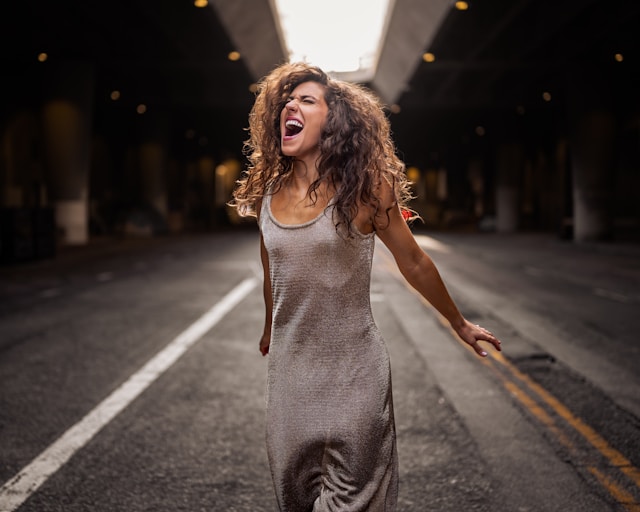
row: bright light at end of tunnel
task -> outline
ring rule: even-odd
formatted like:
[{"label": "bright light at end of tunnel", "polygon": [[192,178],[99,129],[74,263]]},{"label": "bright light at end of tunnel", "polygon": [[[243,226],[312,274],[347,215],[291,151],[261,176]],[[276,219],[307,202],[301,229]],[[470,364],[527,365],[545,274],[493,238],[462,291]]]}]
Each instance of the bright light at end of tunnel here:
[{"label": "bright light at end of tunnel", "polygon": [[327,72],[340,73],[368,73],[372,76],[375,71],[389,7],[389,0],[325,0],[318,2],[307,0],[275,0],[275,5],[289,53],[289,61],[294,62],[303,61],[320,67]]}]

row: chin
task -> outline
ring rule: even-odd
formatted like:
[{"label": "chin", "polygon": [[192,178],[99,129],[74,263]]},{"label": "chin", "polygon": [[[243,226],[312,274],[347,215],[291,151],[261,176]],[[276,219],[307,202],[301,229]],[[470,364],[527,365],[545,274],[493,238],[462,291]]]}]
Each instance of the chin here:
[{"label": "chin", "polygon": [[284,145],[281,144],[281,153],[285,156],[293,157],[296,156],[296,152],[293,148],[289,148]]}]

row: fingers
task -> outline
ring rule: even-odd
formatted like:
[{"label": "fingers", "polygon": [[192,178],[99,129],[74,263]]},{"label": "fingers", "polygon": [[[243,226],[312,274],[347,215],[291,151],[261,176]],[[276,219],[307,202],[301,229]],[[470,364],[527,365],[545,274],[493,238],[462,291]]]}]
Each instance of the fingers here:
[{"label": "fingers", "polygon": [[259,349],[262,355],[265,356],[269,353],[269,349],[271,337],[270,332],[265,329],[265,331],[260,339],[259,344]]},{"label": "fingers", "polygon": [[474,335],[476,339],[471,344],[471,346],[478,355],[482,357],[487,357],[487,352],[480,347],[478,341],[486,341],[490,343],[496,350],[501,351],[501,341],[497,338],[488,330],[476,324],[477,331]]},{"label": "fingers", "polygon": [[485,357],[488,355],[486,351],[483,350],[480,346],[477,341],[473,343],[472,342],[471,346],[476,353],[478,355],[481,357]]}]

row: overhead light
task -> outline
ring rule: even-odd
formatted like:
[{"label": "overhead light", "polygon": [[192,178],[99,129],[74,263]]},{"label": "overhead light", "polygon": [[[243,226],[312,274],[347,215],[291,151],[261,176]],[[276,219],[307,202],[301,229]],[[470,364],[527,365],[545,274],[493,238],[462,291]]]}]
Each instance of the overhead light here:
[{"label": "overhead light", "polygon": [[390,109],[391,113],[396,114],[400,113],[401,112],[401,108],[400,105],[396,104],[392,104],[390,107]]},{"label": "overhead light", "polygon": [[111,100],[115,101],[119,100],[121,95],[120,91],[116,90],[115,90],[111,92],[110,96]]},{"label": "overhead light", "polygon": [[617,53],[614,55],[614,59],[618,62],[623,62],[624,58],[623,54],[619,53]]},{"label": "overhead light", "polygon": [[208,4],[208,0],[194,0],[194,6],[199,8],[203,8],[207,6]]},{"label": "overhead light", "polygon": [[231,51],[228,55],[228,59],[232,61],[237,61],[239,60],[241,56],[239,52],[237,51]]},{"label": "overhead light", "polygon": [[550,102],[552,98],[551,93],[547,91],[544,91],[542,95],[544,101],[546,102]]},{"label": "overhead light", "polygon": [[486,134],[486,131],[484,127],[480,125],[475,128],[475,132],[477,136],[482,137]]},{"label": "overhead light", "polygon": [[136,109],[136,112],[139,114],[144,114],[147,110],[147,108],[145,104],[139,104]]},{"label": "overhead light", "polygon": [[37,58],[39,62],[45,62],[48,58],[48,54],[44,52],[41,53],[37,55],[39,56]]},{"label": "overhead light", "polygon": [[430,52],[427,52],[423,54],[423,60],[426,62],[431,63],[435,61],[435,56],[434,54]]},{"label": "overhead light", "polygon": [[470,9],[469,8],[469,3],[465,1],[456,1],[454,5],[455,5],[455,8],[462,11]]}]

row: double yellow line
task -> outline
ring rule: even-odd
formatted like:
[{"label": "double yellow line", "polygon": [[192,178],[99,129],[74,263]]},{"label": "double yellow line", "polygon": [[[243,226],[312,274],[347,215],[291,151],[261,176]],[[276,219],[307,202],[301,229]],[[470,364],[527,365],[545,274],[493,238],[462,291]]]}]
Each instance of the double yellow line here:
[{"label": "double yellow line", "polygon": [[577,447],[554,418],[544,409],[543,404],[565,421],[567,425],[603,457],[606,462],[606,470],[602,471],[592,463],[585,466],[587,469],[619,504],[629,511],[640,512],[640,503],[620,484],[612,473],[619,472],[626,476],[640,490],[640,471],[620,452],[614,448],[596,431],[573,413],[559,400],[528,376],[519,370],[499,352],[489,352],[491,359],[482,360],[499,378],[502,384],[529,412],[539,420],[572,455],[577,455]]},{"label": "double yellow line", "polygon": [[[496,376],[505,389],[548,430],[563,447],[575,458],[579,457],[578,448],[570,437],[576,437],[583,440],[603,458],[604,462],[601,466],[607,469],[601,470],[592,463],[585,466],[587,470],[613,498],[617,503],[629,512],[640,512],[640,502],[619,483],[621,474],[640,491],[640,471],[624,455],[609,444],[599,433],[570,411],[568,407],[506,359],[501,353],[491,350],[488,357],[481,360]],[[408,289],[419,297],[423,304],[437,315],[441,324],[450,331],[455,340],[476,355],[472,348],[461,340],[441,315],[403,279],[389,258],[386,266],[396,278],[400,279]],[[554,418],[554,414],[564,421],[564,425]]]}]

